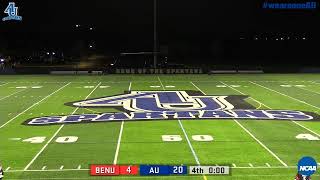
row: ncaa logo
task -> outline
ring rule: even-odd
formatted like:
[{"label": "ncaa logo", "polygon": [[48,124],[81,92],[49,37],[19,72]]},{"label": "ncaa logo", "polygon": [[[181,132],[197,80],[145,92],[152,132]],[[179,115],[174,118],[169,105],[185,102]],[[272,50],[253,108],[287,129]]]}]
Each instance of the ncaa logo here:
[{"label": "ncaa logo", "polygon": [[314,174],[316,172],[317,168],[317,162],[311,157],[303,157],[303,158],[299,160],[298,165],[298,173],[303,176],[310,176]]}]

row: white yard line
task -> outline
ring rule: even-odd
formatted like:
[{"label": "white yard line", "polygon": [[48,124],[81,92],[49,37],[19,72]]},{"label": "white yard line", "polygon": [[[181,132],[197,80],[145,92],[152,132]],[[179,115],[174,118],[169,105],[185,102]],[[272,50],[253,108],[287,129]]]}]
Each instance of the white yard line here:
[{"label": "white yard line", "polygon": [[201,165],[196,153],[191,143],[185,130],[181,122],[181,120],[178,120],[180,126],[183,132],[188,144],[191,151],[194,157],[197,164],[198,165],[200,166]]},{"label": "white yard line", "polygon": [[316,135],[319,137],[320,137],[320,134],[319,134],[314,131],[310,129],[295,121],[292,121],[292,122],[301,127]]},{"label": "white yard line", "polygon": [[130,82],[128,90],[131,91],[132,82]]},{"label": "white yard line", "polygon": [[7,85],[8,84],[10,83],[8,81],[7,83],[1,84],[0,83],[0,87],[3,86]]},{"label": "white yard line", "polygon": [[310,81],[311,83],[319,85],[320,83],[314,81]]},{"label": "white yard line", "polygon": [[11,167],[7,167],[5,170],[5,172],[9,170]]},{"label": "white yard line", "polygon": [[[307,130],[312,133],[320,137],[320,134],[317,133],[310,129],[295,121],[290,121],[297,125],[305,129],[306,130]],[[276,92],[280,94],[285,96],[286,97],[290,97],[292,99],[297,100],[296,99],[289,96],[284,94],[271,89],[264,86],[260,85],[256,83],[253,84],[255,84],[261,87],[271,91]],[[267,109],[273,109],[269,107],[265,105],[265,107],[269,108]],[[300,102],[300,100],[298,100],[296,101]],[[250,82],[252,83],[254,82]],[[251,99],[253,99],[252,97]]]},{"label": "white yard line", "polygon": [[[230,86],[227,84],[221,81],[219,82],[225,85],[233,90],[238,92],[239,93],[243,95],[247,95],[246,94],[231,86]],[[248,97],[259,104],[264,106],[268,108],[268,109],[272,109],[270,107],[259,101],[251,97]]]},{"label": "white yard line", "polygon": [[16,94],[26,90],[27,89],[23,89],[23,90],[18,91],[6,96],[2,98],[0,98],[0,100],[3,100]]},{"label": "white yard line", "polygon": [[64,126],[65,125],[61,125],[59,128],[49,140],[41,149],[33,158],[24,169],[25,170],[27,170],[39,156],[49,144],[56,136]]},{"label": "white yard line", "polygon": [[[183,132],[188,144],[191,151],[197,164],[198,165],[200,166],[201,165],[198,157],[193,147],[187,134],[182,124],[180,119],[178,119],[178,122]],[[157,77],[163,89],[164,91],[165,89],[165,88],[160,78],[158,77],[160,76]]]},{"label": "white yard line", "polygon": [[[282,161],[279,157],[266,146],[258,139],[248,130],[236,120],[234,118],[234,122],[236,122],[236,124],[237,124],[246,132],[257,142],[265,149],[274,157],[280,162],[283,166],[288,167],[288,165]],[[197,86],[193,83],[191,81],[191,85],[192,84],[205,95],[207,94],[205,93]],[[221,83],[229,87],[230,86],[222,82]],[[242,92],[241,94],[243,94]]]},{"label": "white yard line", "polygon": [[271,167],[269,163],[266,163],[266,166],[270,168]]},{"label": "white yard line", "polygon": [[11,170],[7,171],[8,173],[11,172],[51,172],[49,171],[53,172],[66,171],[87,171],[91,169],[45,169],[41,170],[43,169],[38,169],[26,170],[22,169],[24,170]]},{"label": "white yard line", "polygon": [[81,165],[80,164],[77,168],[79,171],[81,169]]},{"label": "white yard line", "polygon": [[258,166],[254,167],[248,166],[250,167],[232,167],[232,169],[295,169],[298,167],[296,166],[286,166],[288,167],[282,166],[275,166],[271,167],[265,166]]},{"label": "white yard line", "polygon": [[123,131],[124,121],[122,121],[121,125],[118,139],[117,146],[114,158],[113,164],[117,164],[118,156],[120,148],[122,135]]},{"label": "white yard line", "polygon": [[265,149],[274,157],[284,166],[287,167],[289,166],[284,162],[272,151],[258,139],[248,130],[236,120],[233,121],[235,122],[246,132],[257,142]]},{"label": "white yard line", "polygon": [[[24,169],[25,170],[27,170],[39,156],[46,148],[56,136],[61,130],[64,126],[64,124],[59,127],[59,128],[49,140],[33,158]],[[89,94],[85,99],[86,99],[98,88],[101,83],[101,81]],[[79,108],[78,106],[71,114],[74,114]]]},{"label": "white yard line", "polygon": [[308,88],[296,87],[297,88],[310,92],[320,95],[320,93],[312,90],[306,89]]},{"label": "white yard line", "polygon": [[160,76],[157,76],[158,80],[160,83],[163,90],[165,90],[165,88],[160,78],[158,77]]},{"label": "white yard line", "polygon": [[[119,153],[120,148],[121,144],[121,142],[123,131],[124,123],[126,122],[122,121],[119,133],[117,144],[116,150],[114,158],[113,164],[117,164]],[[131,91],[132,82],[130,82],[128,89],[128,91]]]},{"label": "white yard line", "polygon": [[0,129],[4,127],[8,124],[15,119],[29,110],[37,105],[51,96],[67,86],[72,82],[69,82],[69,83],[61,87],[52,93],[45,97],[39,101],[30,106],[26,109],[11,119],[2,125],[1,124]]},{"label": "white yard line", "polygon": [[307,105],[317,109],[320,110],[320,108],[314,105],[310,104],[306,102],[290,96],[275,90],[264,86],[254,82],[250,81],[249,82],[251,83],[261,87],[270,91],[277,93],[281,95],[289,98],[299,102]]}]

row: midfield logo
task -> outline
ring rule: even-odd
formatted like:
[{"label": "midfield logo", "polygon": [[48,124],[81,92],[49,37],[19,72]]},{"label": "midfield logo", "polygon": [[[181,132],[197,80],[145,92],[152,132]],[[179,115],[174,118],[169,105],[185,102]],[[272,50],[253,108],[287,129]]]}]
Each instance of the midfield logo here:
[{"label": "midfield logo", "polygon": [[303,121],[314,120],[317,115],[313,113],[307,112],[288,110],[259,110],[244,100],[249,96],[235,95],[226,96],[222,95],[204,95],[198,91],[132,91],[119,95],[92,99],[76,102],[66,103],[66,105],[82,108],[114,108],[120,111],[119,112],[96,114],[88,114],[57,116],[41,117],[29,120],[25,123],[28,125],[42,125],[90,122],[130,121],[147,120],[166,120],[187,119],[191,120],[208,119],[243,119],[266,120],[299,120]]}]

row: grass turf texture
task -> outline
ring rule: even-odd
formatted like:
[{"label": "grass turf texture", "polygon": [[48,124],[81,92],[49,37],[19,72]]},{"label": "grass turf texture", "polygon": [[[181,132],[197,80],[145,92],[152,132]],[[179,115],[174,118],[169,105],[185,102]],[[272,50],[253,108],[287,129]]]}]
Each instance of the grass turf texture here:
[{"label": "grass turf texture", "polygon": [[[5,171],[5,179],[48,179],[52,178],[73,179],[200,179],[293,179],[296,173],[296,163],[303,156],[312,156],[320,163],[320,141],[312,141],[295,139],[298,134],[311,134],[319,138],[320,130],[320,122],[304,122],[280,121],[224,120],[208,120],[194,121],[182,120],[180,125],[178,120],[170,121],[162,121],[124,122],[121,137],[121,144],[118,143],[122,122],[73,124],[65,125],[41,126],[27,126],[21,124],[26,120],[34,117],[59,115],[104,112],[114,112],[119,110],[108,108],[93,108],[89,109],[66,106],[64,103],[104,96],[119,94],[129,90],[200,90],[209,95],[249,95],[248,102],[260,109],[278,109],[301,110],[319,113],[320,107],[320,75],[314,74],[287,75],[268,74],[264,75],[163,75],[155,76],[137,75],[85,76],[0,76],[0,160]],[[176,164],[197,165],[197,160],[203,165],[227,164],[233,167],[229,176],[178,176],[156,177],[90,177],[88,170],[90,164]],[[210,135],[214,137],[214,142],[198,142],[192,140],[192,135]],[[183,140],[179,142],[162,142],[162,135],[180,135]],[[56,139],[64,136],[77,136],[78,140],[74,143],[57,143]],[[22,142],[30,137],[45,137],[44,141],[40,143]],[[319,172],[314,175],[312,179],[320,179]],[[186,136],[191,140],[189,145]]]}]

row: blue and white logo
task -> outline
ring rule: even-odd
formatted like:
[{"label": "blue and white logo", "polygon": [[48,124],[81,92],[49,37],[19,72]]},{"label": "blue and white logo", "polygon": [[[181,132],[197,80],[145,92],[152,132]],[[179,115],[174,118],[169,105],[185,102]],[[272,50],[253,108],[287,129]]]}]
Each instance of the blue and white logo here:
[{"label": "blue and white logo", "polygon": [[298,173],[301,175],[306,176],[310,176],[314,174],[316,172],[317,168],[317,163],[314,158],[310,157],[303,157],[303,158],[299,160],[298,165]]},{"label": "blue and white logo", "polygon": [[3,18],[2,20],[4,21],[13,20],[22,21],[22,17],[20,16],[18,16],[18,7],[15,6],[15,2],[9,2],[9,4],[5,10],[4,13],[8,14],[8,16]]},{"label": "blue and white logo", "polygon": [[285,110],[265,110],[257,109],[246,101],[245,100],[249,96],[235,95],[205,95],[198,91],[131,91],[123,94],[112,96],[91,99],[82,101],[66,103],[66,105],[82,108],[113,108],[118,110],[118,112],[114,112],[91,114],[87,114],[55,116],[40,117],[29,120],[25,123],[28,125],[46,125],[55,124],[78,123],[108,122],[117,121],[160,120],[166,120],[185,119],[198,121],[202,119],[214,119],[218,120],[225,119],[241,119],[264,120],[295,120],[304,121],[315,120],[316,114],[301,112],[303,111]]}]

